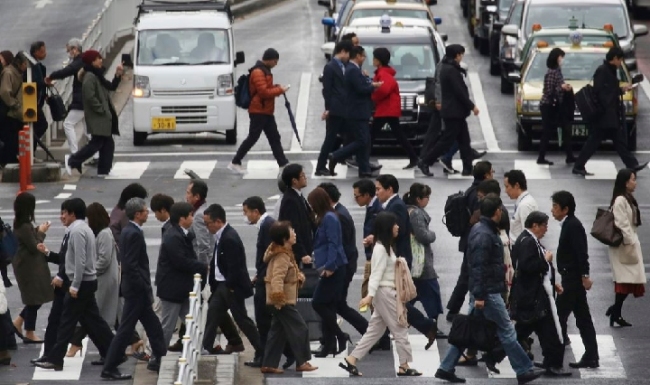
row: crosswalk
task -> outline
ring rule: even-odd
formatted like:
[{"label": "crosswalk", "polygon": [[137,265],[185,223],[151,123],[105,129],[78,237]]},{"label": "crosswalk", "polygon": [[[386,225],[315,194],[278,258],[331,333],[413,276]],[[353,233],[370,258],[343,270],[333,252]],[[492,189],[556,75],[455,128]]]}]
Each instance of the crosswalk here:
[{"label": "crosswalk", "polygon": [[[570,370],[574,375],[562,383],[580,382],[587,379],[626,379],[627,375],[618,353],[612,336],[603,334],[597,336],[600,358],[600,367],[596,369],[570,369],[568,363],[579,359],[585,351],[580,336],[576,334],[569,336],[572,343],[566,348],[564,363],[565,369]],[[433,378],[449,346],[446,340],[436,342],[427,350],[423,349],[428,340],[425,336],[417,334],[409,334],[409,340],[412,351],[413,359],[409,366],[421,372],[423,378]],[[364,378],[384,378],[397,377],[399,362],[394,342],[390,352],[375,352],[358,361],[357,365]],[[511,367],[509,362],[506,358],[496,366],[500,373],[494,373],[490,371],[482,364],[476,367],[457,367],[457,374],[462,377],[475,380],[486,379],[485,383],[499,383],[503,380],[516,379],[516,374]],[[310,363],[318,367],[316,371],[302,373],[301,378],[343,378],[351,376],[339,366],[345,357],[344,353],[335,357],[319,358],[312,357]],[[267,380],[278,378],[292,378],[297,374],[292,370],[287,370],[283,375],[267,375]],[[537,342],[533,347],[536,358],[541,360],[541,351]],[[316,349],[320,343],[312,342],[312,349]],[[348,353],[351,353],[354,347],[348,344]]]},{"label": "crosswalk", "polygon": [[[161,179],[183,180],[190,179],[184,172],[188,169],[192,170],[203,179],[215,179],[224,177],[239,178],[246,180],[275,180],[279,172],[279,166],[275,160],[257,160],[253,159],[243,163],[248,172],[243,177],[233,173],[226,168],[230,161],[208,160],[160,161],[119,161],[114,164],[111,175],[105,179],[118,180]],[[512,169],[518,169],[524,172],[529,180],[543,180],[577,178],[582,178],[571,173],[571,167],[561,164],[552,166],[544,165],[538,165],[534,159],[516,159],[512,160],[491,160],[497,171],[502,172]],[[409,163],[408,159],[377,159],[378,163],[382,165],[381,174],[391,174],[400,180],[409,180],[423,178],[422,174],[417,168],[406,170],[402,169]],[[617,165],[611,160],[590,160],[586,166],[587,171],[595,174],[584,178],[590,180],[615,180],[618,169]],[[343,164],[337,165],[336,170],[337,176],[332,177],[315,175],[317,159],[297,161],[303,165],[312,179],[328,179],[341,180],[358,178],[358,170]],[[437,178],[456,179],[466,179],[471,180],[473,176],[463,176],[459,174],[448,175],[443,173],[439,166],[435,166],[432,170]],[[456,158],[453,162],[453,167],[458,170],[462,169],[462,161]]]}]

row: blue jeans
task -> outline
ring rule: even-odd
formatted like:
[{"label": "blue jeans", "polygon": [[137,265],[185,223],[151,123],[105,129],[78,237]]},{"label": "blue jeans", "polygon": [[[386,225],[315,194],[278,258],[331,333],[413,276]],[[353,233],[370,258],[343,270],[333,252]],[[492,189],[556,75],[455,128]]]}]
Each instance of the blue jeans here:
[{"label": "blue jeans", "polygon": [[459,148],[458,141],[455,141],[452,146],[446,154],[442,156],[442,161],[446,163],[447,164],[451,164],[453,156],[459,151]]},{"label": "blue jeans", "polygon": [[410,303],[414,305],[418,301],[420,301],[426,313],[428,318],[435,319],[440,315],[443,314],[443,309],[440,294],[440,287],[437,279],[413,279],[417,292],[417,297]]},{"label": "blue jeans", "polygon": [[[485,318],[497,324],[497,335],[509,359],[511,366],[517,375],[521,375],[533,369],[533,364],[518,342],[516,332],[508,314],[501,294],[488,294],[485,300],[485,308],[477,311],[484,313]],[[452,373],[455,371],[455,367],[462,353],[457,347],[451,345],[440,365],[440,369]],[[474,308],[474,298],[470,294],[470,313]]]}]

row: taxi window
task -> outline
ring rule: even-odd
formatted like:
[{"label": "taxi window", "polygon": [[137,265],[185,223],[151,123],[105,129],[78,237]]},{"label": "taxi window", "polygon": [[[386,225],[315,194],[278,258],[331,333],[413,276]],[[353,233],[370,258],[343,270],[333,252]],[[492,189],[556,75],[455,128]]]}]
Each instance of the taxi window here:
[{"label": "taxi window", "polygon": [[339,15],[339,19],[337,22],[338,26],[342,24],[344,20],[346,20],[354,3],[354,1],[349,0],[344,3],[344,4]]},{"label": "taxi window", "polygon": [[524,2],[518,1],[517,1],[512,9],[507,21],[506,24],[514,24],[518,26],[522,25],[521,24],[521,21]]},{"label": "taxi window", "polygon": [[[561,69],[565,81],[576,80],[590,81],[593,77],[594,71],[603,63],[604,53],[598,52],[567,52],[564,59]],[[526,73],[524,82],[543,82],[547,71],[546,62],[549,52],[536,54]],[[625,82],[629,81],[625,72],[622,68],[618,73],[619,80]]]},{"label": "taxi window", "polygon": [[363,46],[369,59],[372,59],[372,53],[375,48],[383,47],[388,49],[391,53],[390,65],[396,70],[395,78],[399,80],[423,80],[429,77],[434,77],[435,73],[436,60],[434,58],[433,45],[413,44],[373,44],[364,44]]},{"label": "taxi window", "polygon": [[508,11],[510,8],[514,0],[500,0],[498,4],[498,9],[501,11]]},{"label": "taxi window", "polygon": [[394,9],[360,9],[353,11],[348,22],[348,24],[354,20],[359,18],[376,17],[380,17],[387,13],[390,17],[409,18],[413,18],[425,20],[429,20],[429,12],[422,10],[416,10]]},{"label": "taxi window", "polygon": [[[524,29],[527,37],[531,34],[533,24],[541,24],[543,28],[566,28],[569,24],[569,19],[574,16],[579,22],[581,28],[602,28],[606,24],[613,24],[614,31],[620,39],[628,35],[628,21],[622,1],[619,5],[598,5],[590,3],[585,5],[557,4],[550,5],[546,4],[530,4]],[[566,17],[558,17],[561,15],[566,15]]]}]

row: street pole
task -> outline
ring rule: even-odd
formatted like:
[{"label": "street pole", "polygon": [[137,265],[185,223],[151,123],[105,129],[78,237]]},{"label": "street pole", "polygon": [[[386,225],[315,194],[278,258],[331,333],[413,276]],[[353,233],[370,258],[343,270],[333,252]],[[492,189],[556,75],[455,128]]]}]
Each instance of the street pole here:
[{"label": "street pole", "polygon": [[[33,167],[34,161],[34,136],[33,123],[29,123],[30,134],[29,139],[30,137],[30,146],[29,150],[30,156],[30,163],[31,167]],[[30,83],[32,82],[32,64],[31,62],[27,69],[27,82]],[[38,93],[38,87],[37,89],[37,95]]]}]

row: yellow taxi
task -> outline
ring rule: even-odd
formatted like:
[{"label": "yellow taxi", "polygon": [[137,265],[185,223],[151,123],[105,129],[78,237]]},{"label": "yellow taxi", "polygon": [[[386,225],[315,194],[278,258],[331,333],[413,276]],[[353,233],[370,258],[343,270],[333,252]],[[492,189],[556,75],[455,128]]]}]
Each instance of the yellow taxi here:
[{"label": "yellow taxi", "polygon": [[[516,84],[515,91],[516,126],[519,151],[530,150],[533,140],[538,140],[541,136],[542,127],[541,123],[540,100],[542,96],[545,76],[547,72],[546,61],[549,54],[552,49],[546,41],[539,41],[536,48],[529,54],[527,59],[522,63],[521,72],[513,72],[508,75],[509,80]],[[571,85],[575,94],[587,84],[591,83],[594,72],[603,62],[608,51],[614,44],[608,41],[600,46],[582,46],[579,35],[572,35],[573,43],[570,47],[562,46],[566,54],[562,66],[562,73],[565,81]],[[636,149],[636,121],[638,109],[638,88],[634,88],[623,96],[623,101],[626,113],[625,120],[628,133],[628,145],[631,151]],[[571,128],[574,141],[585,141],[588,135],[588,128],[576,108],[573,124]],[[638,83],[643,80],[643,75],[637,75],[633,78],[624,63],[618,71],[618,75],[621,86],[629,84]],[[553,135],[551,141],[558,141],[558,136]]]}]

